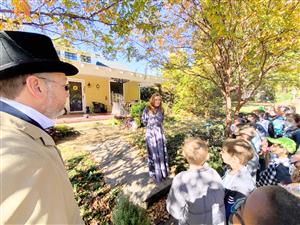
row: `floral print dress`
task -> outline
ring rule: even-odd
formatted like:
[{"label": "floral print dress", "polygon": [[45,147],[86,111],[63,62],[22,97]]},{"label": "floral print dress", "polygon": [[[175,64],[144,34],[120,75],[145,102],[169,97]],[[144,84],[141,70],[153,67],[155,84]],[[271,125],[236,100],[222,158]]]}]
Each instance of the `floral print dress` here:
[{"label": "floral print dress", "polygon": [[146,144],[147,148],[148,156],[149,176],[154,178],[157,183],[161,183],[162,179],[168,177],[168,159],[166,145],[166,141],[165,136],[163,130],[163,125],[164,115],[162,111],[158,109],[156,113],[153,113],[146,107],[143,112],[142,119],[143,124],[146,126]]}]

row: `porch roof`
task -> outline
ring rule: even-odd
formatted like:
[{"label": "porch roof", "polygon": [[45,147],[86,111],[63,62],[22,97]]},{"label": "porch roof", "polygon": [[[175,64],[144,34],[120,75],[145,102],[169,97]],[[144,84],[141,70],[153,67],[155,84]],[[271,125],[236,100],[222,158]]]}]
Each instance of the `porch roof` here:
[{"label": "porch roof", "polygon": [[62,60],[72,64],[78,68],[79,69],[79,73],[78,74],[82,76],[90,76],[105,77],[110,78],[127,79],[127,80],[139,82],[142,86],[149,86],[157,84],[161,84],[163,82],[163,78],[159,76],[154,76],[128,71],[126,70],[113,68],[105,66],[94,65],[92,64],[69,60],[64,59]]}]

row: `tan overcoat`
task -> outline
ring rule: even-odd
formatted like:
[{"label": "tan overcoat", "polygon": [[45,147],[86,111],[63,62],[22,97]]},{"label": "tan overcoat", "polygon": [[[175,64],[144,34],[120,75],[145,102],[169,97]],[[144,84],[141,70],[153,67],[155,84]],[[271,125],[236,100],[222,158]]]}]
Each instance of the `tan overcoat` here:
[{"label": "tan overcoat", "polygon": [[3,112],[0,112],[0,169],[1,175],[0,216],[0,224],[84,224],[80,216],[78,206],[74,198],[73,190],[68,177],[60,154],[51,136],[41,129],[27,122]]}]

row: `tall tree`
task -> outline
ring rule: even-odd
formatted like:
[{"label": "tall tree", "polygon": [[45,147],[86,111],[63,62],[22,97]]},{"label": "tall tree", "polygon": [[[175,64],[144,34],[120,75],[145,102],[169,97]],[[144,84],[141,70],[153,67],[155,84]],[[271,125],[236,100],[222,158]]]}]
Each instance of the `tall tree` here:
[{"label": "tall tree", "polygon": [[[202,78],[198,76],[191,76],[182,72],[181,70],[176,69],[168,70],[163,70],[163,76],[166,82],[164,82],[162,86],[164,95],[164,99],[168,99],[169,103],[172,108],[173,112],[177,113],[184,112],[189,112],[196,115],[201,115],[207,117],[218,115],[222,112],[222,105],[223,103],[221,94],[217,87],[207,80]],[[184,54],[178,55],[179,54],[171,56],[171,62],[177,65],[181,65],[188,59]]]},{"label": "tall tree", "polygon": [[[296,70],[292,67],[285,67],[292,62],[299,64],[300,30],[300,0],[202,0],[169,0],[161,14],[162,29],[153,36],[144,36],[143,40],[147,47],[144,52],[154,59],[159,64],[163,63],[165,69],[178,69],[192,76],[198,76],[211,82],[220,90],[225,101],[227,132],[231,122],[232,114],[237,113],[240,109],[255,93],[258,88],[271,72],[277,70],[283,65],[287,70],[285,74]],[[184,64],[179,65],[170,61],[170,52],[174,54],[185,52],[189,60]],[[234,95],[237,100],[236,104],[233,108],[232,99]]]}]

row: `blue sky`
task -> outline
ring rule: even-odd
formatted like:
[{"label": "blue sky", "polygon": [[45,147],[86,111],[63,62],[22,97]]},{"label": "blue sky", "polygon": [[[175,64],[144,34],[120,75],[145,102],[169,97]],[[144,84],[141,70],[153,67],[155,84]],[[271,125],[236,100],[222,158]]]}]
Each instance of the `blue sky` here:
[{"label": "blue sky", "polygon": [[121,69],[128,70],[134,72],[141,73],[147,75],[155,75],[155,76],[159,75],[159,71],[151,68],[149,67],[149,63],[146,61],[138,61],[140,62],[134,61],[128,62],[127,59],[123,59],[121,58],[117,59],[114,61],[108,61],[103,58],[99,57],[99,58],[102,63],[107,65],[111,67],[115,67]]},{"label": "blue sky", "polygon": [[[106,58],[99,56],[101,57],[97,57],[98,60],[104,64],[110,67],[115,68],[126,70],[147,75],[158,76],[160,76],[160,71],[149,67],[149,63],[145,60],[137,61],[132,60],[130,63],[125,57],[123,58],[119,57],[113,61],[109,61],[105,59]],[[91,47],[85,46],[81,45],[83,46],[78,46],[77,50],[81,50],[89,53],[93,55],[95,54],[100,55],[98,52],[94,52]],[[31,27],[24,27],[23,31],[42,33],[35,30]]]}]

